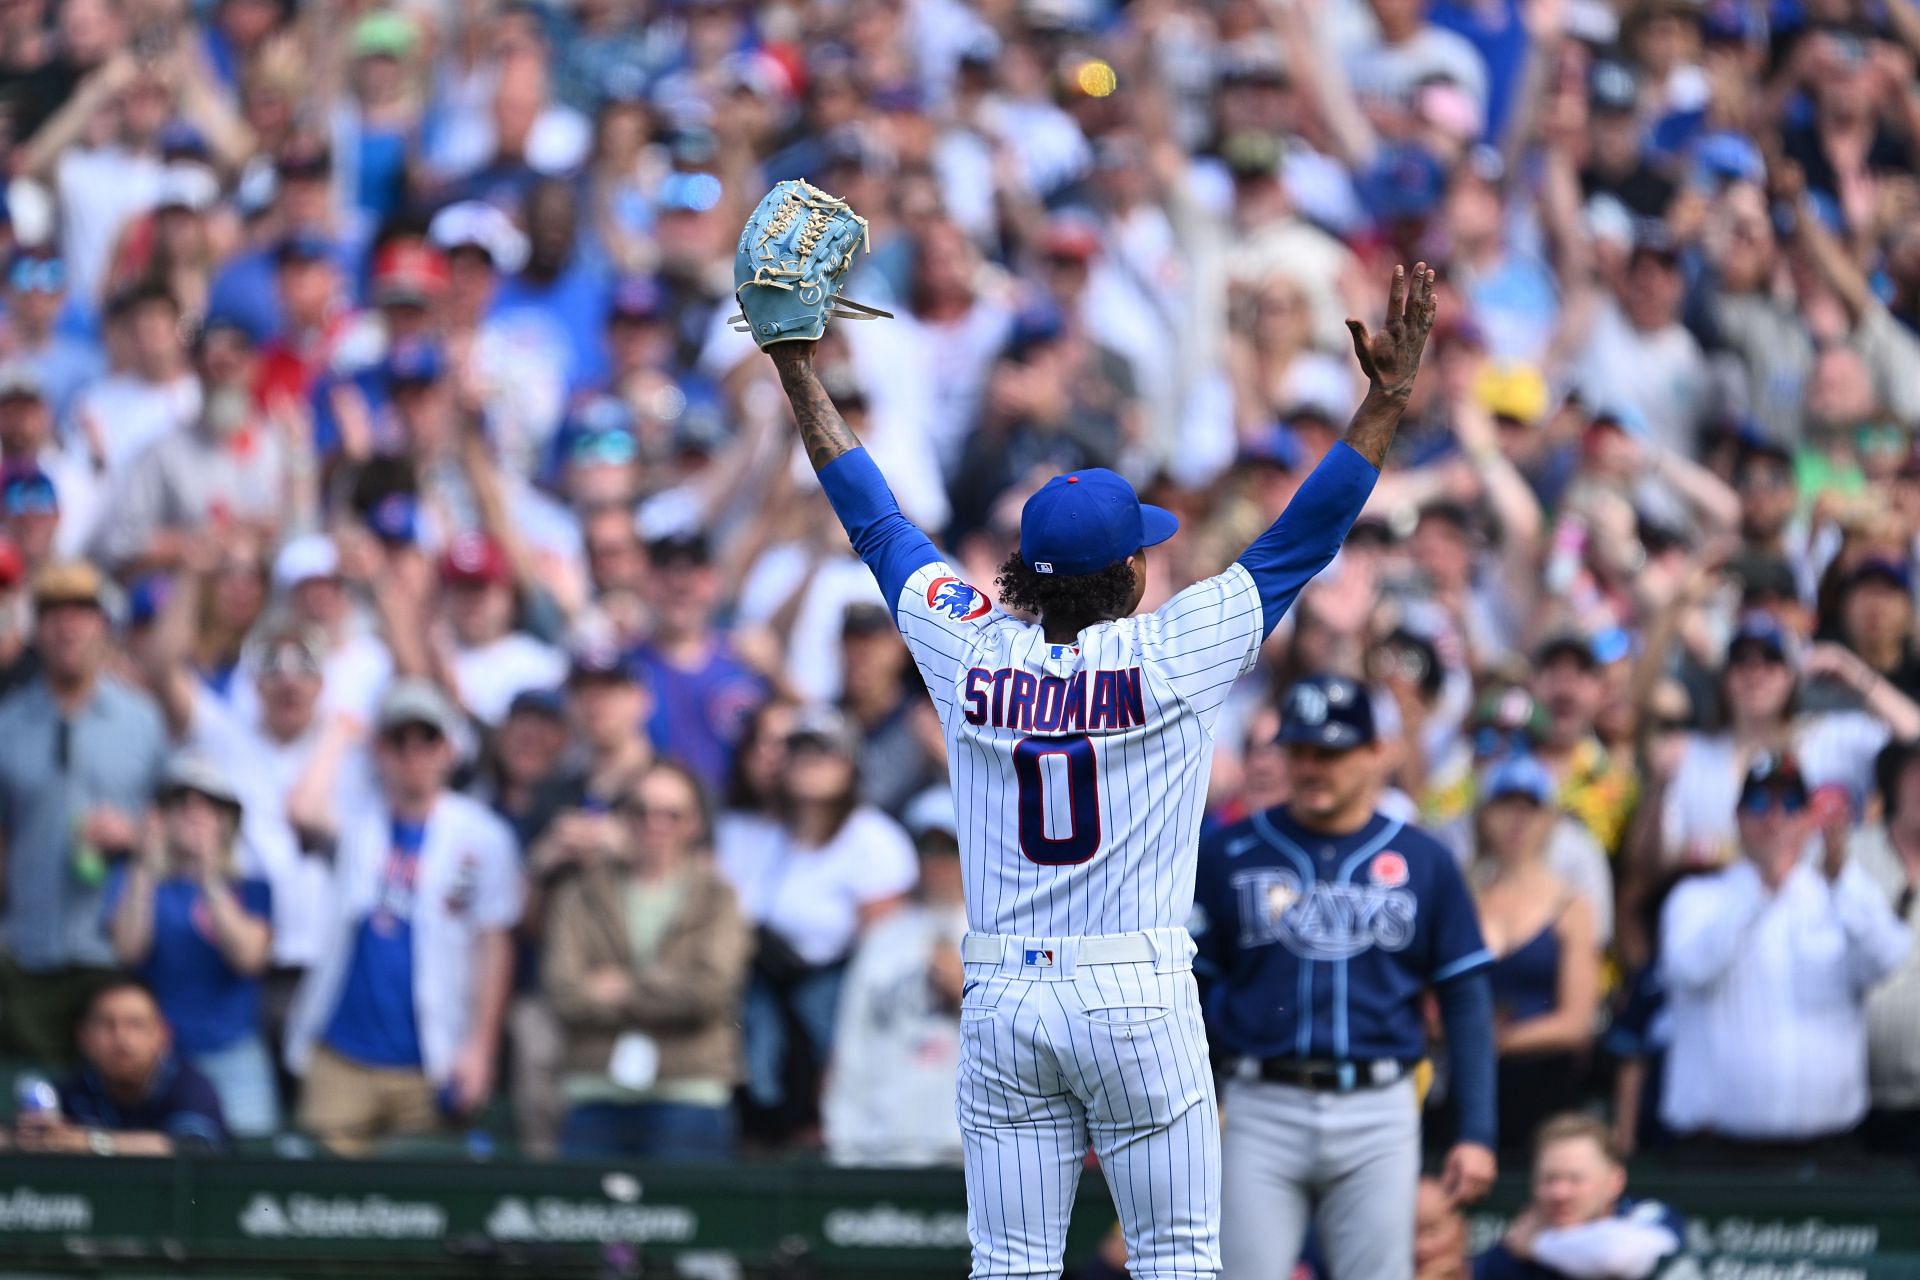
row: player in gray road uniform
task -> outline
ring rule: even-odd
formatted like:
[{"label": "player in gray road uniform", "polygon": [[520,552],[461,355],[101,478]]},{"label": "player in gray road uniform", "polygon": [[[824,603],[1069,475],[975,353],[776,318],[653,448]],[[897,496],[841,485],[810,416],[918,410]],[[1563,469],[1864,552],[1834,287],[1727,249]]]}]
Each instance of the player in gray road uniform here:
[{"label": "player in gray road uniform", "polygon": [[1495,1105],[1492,1012],[1485,948],[1464,882],[1450,853],[1427,833],[1375,812],[1382,769],[1368,692],[1343,676],[1315,676],[1288,691],[1279,738],[1288,754],[1293,800],[1214,834],[1201,844],[1194,928],[1201,952],[1196,967],[1213,979],[1206,1004],[1211,1044],[1237,1059],[1226,1086],[1222,1224],[1223,1280],[1286,1280],[1292,1273],[1312,1217],[1331,1280],[1411,1280],[1421,1117],[1412,1073],[1427,1051],[1420,1002],[1428,987],[1438,989],[1461,1137],[1446,1159],[1442,1185],[1457,1204],[1483,1195],[1494,1174]]}]

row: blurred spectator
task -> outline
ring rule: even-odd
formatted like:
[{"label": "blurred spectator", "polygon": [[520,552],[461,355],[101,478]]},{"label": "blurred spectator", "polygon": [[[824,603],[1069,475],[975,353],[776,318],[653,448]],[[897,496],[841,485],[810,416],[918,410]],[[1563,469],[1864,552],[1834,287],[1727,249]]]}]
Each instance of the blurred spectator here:
[{"label": "blurred spectator", "polygon": [[107,922],[116,957],[151,987],[172,1030],[174,1049],[212,1084],[229,1127],[242,1137],[271,1134],[279,1123],[273,1063],[262,1034],[259,976],[267,969],[272,947],[272,891],[265,879],[239,877],[234,852],[243,814],[240,798],[221,767],[206,757],[175,754],[161,779],[159,823],[144,833],[140,848],[110,879],[106,893]]},{"label": "blurred spectator", "polygon": [[231,317],[208,316],[196,340],[195,359],[202,389],[200,409],[192,425],[164,435],[128,462],[108,500],[95,548],[97,556],[123,574],[176,568],[182,559],[182,543],[209,525],[217,529],[238,525],[274,530],[283,514],[300,508],[286,487],[291,472],[279,438],[259,418],[252,398],[257,362],[253,336]]},{"label": "blurred spectator", "polygon": [[136,978],[117,976],[107,979],[83,1005],[76,1035],[82,1067],[59,1087],[59,1114],[41,1113],[19,1119],[13,1138],[22,1150],[105,1155],[164,1156],[182,1152],[223,1150],[229,1141],[219,1097],[206,1079],[174,1054],[171,1031],[154,994]]},{"label": "blurred spectator", "polygon": [[716,620],[722,585],[705,536],[691,534],[658,538],[647,544],[648,575],[646,597],[651,607],[653,630],[633,655],[654,695],[649,730],[656,748],[666,757],[686,766],[708,788],[717,788],[731,771],[732,755],[746,719],[766,695],[766,682],[738,656]]},{"label": "blurred spectator", "polygon": [[69,296],[65,261],[55,256],[21,254],[8,266],[6,278],[6,350],[9,358],[32,370],[56,423],[66,423],[78,393],[106,372],[99,349],[58,327]]},{"label": "blurred spectator", "polygon": [[382,1137],[427,1131],[471,1117],[492,1099],[500,1032],[511,981],[512,957],[508,932],[520,917],[522,889],[517,852],[506,826],[474,802],[444,789],[453,761],[456,714],[443,693],[417,680],[397,680],[384,696],[376,728],[381,804],[338,819],[331,941],[307,976],[290,1017],[288,1058],[305,1079],[299,1124],[340,1154],[361,1154]]},{"label": "blurred spectator", "polygon": [[1535,1151],[1531,1201],[1493,1246],[1474,1260],[1473,1280],[1554,1280],[1561,1277],[1616,1277],[1620,1280],[1646,1280],[1682,1250],[1687,1240],[1684,1222],[1670,1209],[1656,1201],[1626,1198],[1626,1172],[1622,1158],[1609,1143],[1605,1126],[1590,1117],[1564,1113],[1544,1123],[1532,1137]]},{"label": "blurred spectator", "polygon": [[1599,1011],[1600,955],[1590,904],[1549,867],[1546,850],[1557,820],[1550,777],[1536,759],[1517,755],[1496,766],[1484,785],[1478,823],[1475,895],[1482,935],[1495,958],[1489,971],[1499,1055],[1499,1131],[1503,1145],[1519,1150],[1544,1118],[1581,1091]]},{"label": "blurred spectator", "polygon": [[[1868,1068],[1871,1110],[1861,1133],[1875,1151],[1911,1155],[1920,1151],[1920,947],[1910,947],[1904,962],[1867,999]],[[1920,784],[1920,749],[1911,741],[1888,744],[1875,766],[1881,821],[1858,828],[1850,838],[1847,855],[1891,904],[1898,920],[1913,934],[1920,922]]]},{"label": "blurred spectator", "polygon": [[5,463],[4,489],[0,489],[0,506],[9,530],[35,569],[53,555],[69,558],[85,554],[98,518],[102,485],[93,461],[81,450],[63,446],[55,439],[53,418],[39,372],[30,364],[17,360],[0,367],[0,457]]},{"label": "blurred spectator", "polygon": [[929,787],[945,785],[945,748],[939,724],[891,615],[882,605],[858,604],[847,607],[842,630],[844,685],[841,707],[862,741],[858,762],[864,802],[889,813],[902,814],[908,801]]},{"label": "blurred spectator", "polygon": [[834,1035],[834,1054],[822,1107],[827,1154],[835,1163],[850,1165],[958,1165],[962,1156],[954,1093],[960,1045],[959,1013],[963,975],[958,943],[967,930],[953,797],[945,780],[915,798],[904,816],[919,853],[919,877],[913,903],[887,917],[864,935],[848,967]]},{"label": "blurred spectator", "polygon": [[114,295],[107,305],[105,319],[109,372],[78,394],[69,434],[110,482],[119,479],[131,461],[156,442],[194,423],[204,408],[201,382],[190,366],[182,336],[183,314],[179,301],[161,284],[138,284]]},{"label": "blurred spectator", "polygon": [[575,1157],[723,1158],[733,1146],[732,1092],[738,1076],[739,1032],[735,1018],[751,951],[751,936],[733,892],[711,864],[711,815],[696,777],[680,766],[661,761],[643,771],[620,801],[616,814],[624,826],[622,844],[563,884],[551,901],[543,963],[545,989],[565,1037],[565,1087],[569,1108],[559,1150]]},{"label": "blurred spectator", "polygon": [[[1867,995],[1903,963],[1912,941],[1867,873],[1847,858],[1848,807],[1844,796],[1828,790],[1813,798],[1793,758],[1768,753],[1748,767],[1738,800],[1739,860],[1716,872],[1676,887],[1662,914],[1660,961],[1674,1020],[1661,1119],[1686,1143],[1748,1160],[1769,1155],[1808,1158],[1838,1153],[1868,1110]],[[1817,822],[1821,847],[1816,859],[1805,855]]]},{"label": "blurred spectator", "polygon": [[1423,1176],[1417,1185],[1413,1274],[1414,1280],[1465,1280],[1470,1274],[1467,1225],[1464,1216],[1448,1196],[1438,1179]]},{"label": "blurred spectator", "polygon": [[51,1063],[67,1060],[70,1028],[115,957],[100,926],[107,861],[137,848],[139,823],[155,791],[165,758],[165,729],[149,699],[107,673],[112,640],[104,580],[87,562],[57,562],[44,567],[34,580],[35,646],[40,668],[33,680],[0,703],[0,740],[10,745],[0,756],[0,827],[6,853],[5,948],[0,957],[0,1037],[9,1053]]},{"label": "blurred spectator", "polygon": [[515,626],[516,597],[513,571],[504,548],[486,533],[471,533],[455,537],[442,557],[439,570],[445,610],[453,641],[452,670],[462,705],[481,722],[492,727],[502,720],[514,697],[525,690],[552,688],[565,677],[566,659],[558,650]]},{"label": "blurred spectator", "polygon": [[796,716],[786,741],[787,762],[778,784],[777,817],[734,821],[721,831],[718,864],[756,927],[756,949],[744,1013],[746,1086],[752,1104],[778,1114],[773,1127],[790,1131],[813,1124],[819,1073],[829,1057],[845,967],[862,932],[901,904],[916,878],[911,841],[892,819],[858,802],[857,741],[845,719],[832,708],[812,707]]}]

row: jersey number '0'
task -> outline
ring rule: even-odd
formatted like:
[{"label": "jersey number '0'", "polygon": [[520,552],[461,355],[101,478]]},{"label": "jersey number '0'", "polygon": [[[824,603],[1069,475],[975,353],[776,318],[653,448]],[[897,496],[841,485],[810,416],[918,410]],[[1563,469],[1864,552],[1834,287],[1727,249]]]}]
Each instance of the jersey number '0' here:
[{"label": "jersey number '0'", "polygon": [[[1012,751],[1018,790],[1020,845],[1025,858],[1037,864],[1057,866],[1084,863],[1093,857],[1102,842],[1096,755],[1092,742],[1085,734],[1060,737],[1031,737],[1020,740]],[[1044,759],[1050,756],[1064,757],[1070,828],[1065,836],[1049,837],[1046,832],[1048,809]]]}]

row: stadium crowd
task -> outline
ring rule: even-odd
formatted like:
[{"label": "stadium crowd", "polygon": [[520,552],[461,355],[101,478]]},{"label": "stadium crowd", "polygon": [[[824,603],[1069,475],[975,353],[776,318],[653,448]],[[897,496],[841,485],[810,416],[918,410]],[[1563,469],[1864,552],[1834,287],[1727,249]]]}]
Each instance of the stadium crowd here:
[{"label": "stadium crowd", "polygon": [[820,373],[912,516],[990,593],[1028,493],[1056,470],[1111,465],[1183,518],[1181,536],[1151,562],[1145,608],[1227,565],[1333,444],[1362,387],[1343,320],[1375,309],[1393,261],[1439,268],[1443,310],[1400,442],[1366,515],[1234,695],[1216,758],[1210,825],[1285,801],[1277,702],[1299,675],[1339,670],[1374,688],[1386,806],[1440,834],[1466,867],[1496,964],[1503,1148],[1578,1098],[1608,1127],[1553,1131],[1597,1150],[1720,1160],[1920,1151],[1920,781],[1920,661],[1913,578],[1920,541],[1920,5],[1908,0],[357,0],[13,0],[0,6],[0,139],[8,157],[0,328],[0,1057],[47,1073],[84,1065],[12,1140],[42,1150],[142,1150],[299,1130],[343,1154],[507,1116],[525,1152],[683,1156],[814,1146],[847,1163],[957,1162],[958,859],[940,728],[882,601],[803,463],[770,364],[728,322],[736,229],[773,180],[800,176],[850,200],[872,231],[847,293],[896,317],[830,331]]}]

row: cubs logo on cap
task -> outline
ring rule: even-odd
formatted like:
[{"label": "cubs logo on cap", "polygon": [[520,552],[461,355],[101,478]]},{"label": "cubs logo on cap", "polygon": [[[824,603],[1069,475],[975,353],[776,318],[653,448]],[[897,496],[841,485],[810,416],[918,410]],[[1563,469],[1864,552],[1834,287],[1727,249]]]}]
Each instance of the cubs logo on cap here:
[{"label": "cubs logo on cap", "polygon": [[1407,862],[1403,855],[1390,849],[1377,855],[1369,866],[1369,879],[1376,886],[1391,888],[1405,885],[1409,877]]}]

